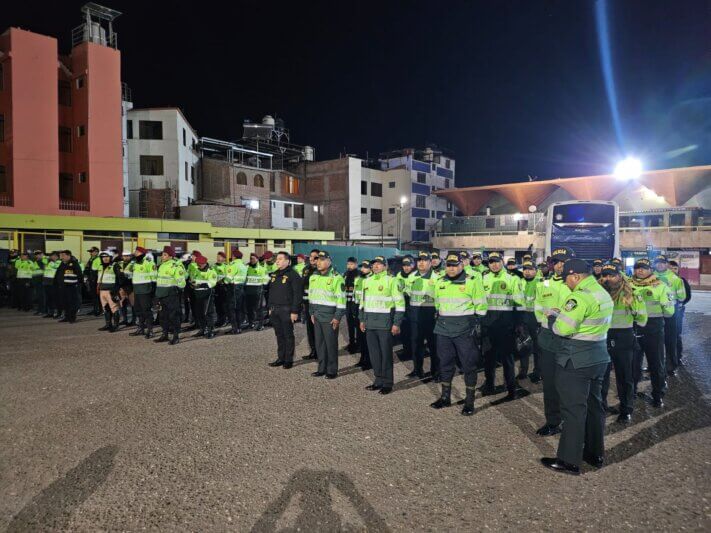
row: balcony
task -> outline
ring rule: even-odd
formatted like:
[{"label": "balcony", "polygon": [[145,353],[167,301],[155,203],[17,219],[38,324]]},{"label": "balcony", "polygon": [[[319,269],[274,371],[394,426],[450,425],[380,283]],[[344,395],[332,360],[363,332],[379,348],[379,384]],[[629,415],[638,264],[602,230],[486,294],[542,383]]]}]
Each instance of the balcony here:
[{"label": "balcony", "polygon": [[87,202],[76,201],[72,200],[60,199],[59,206],[59,210],[72,211],[89,211],[89,206]]}]

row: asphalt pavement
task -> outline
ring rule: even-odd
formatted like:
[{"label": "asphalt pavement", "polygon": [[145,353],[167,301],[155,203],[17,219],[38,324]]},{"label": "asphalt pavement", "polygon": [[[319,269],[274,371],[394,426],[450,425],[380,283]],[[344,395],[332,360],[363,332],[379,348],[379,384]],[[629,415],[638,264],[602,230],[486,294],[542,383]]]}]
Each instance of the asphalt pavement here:
[{"label": "asphalt pavement", "polygon": [[[515,402],[494,406],[477,394],[475,416],[461,417],[458,406],[436,412],[428,406],[439,394],[436,385],[406,378],[412,362],[397,362],[395,392],[387,397],[363,390],[372,376],[354,367],[357,357],[342,352],[338,380],[310,377],[316,363],[300,359],[307,351],[303,325],[297,328],[297,365],[290,370],[269,368],[276,346],[272,329],[207,340],[187,338],[174,347],[128,336],[128,329],[112,334],[96,331],[102,321],[84,316],[74,326],[0,308],[0,530],[311,531],[369,530],[373,531],[584,530],[711,531],[711,379],[708,340],[711,327],[711,293],[696,292],[687,311],[684,336],[686,366],[670,380],[665,409],[659,410],[638,398],[632,425],[620,426],[611,414],[607,421],[606,465],[598,471],[586,466],[579,478],[557,474],[541,467],[539,457],[554,455],[558,437],[538,438],[534,432],[543,422],[542,388],[525,380],[520,383],[532,394]],[[454,380],[454,399],[464,397],[461,375]],[[611,386],[610,405],[618,404]]]}]

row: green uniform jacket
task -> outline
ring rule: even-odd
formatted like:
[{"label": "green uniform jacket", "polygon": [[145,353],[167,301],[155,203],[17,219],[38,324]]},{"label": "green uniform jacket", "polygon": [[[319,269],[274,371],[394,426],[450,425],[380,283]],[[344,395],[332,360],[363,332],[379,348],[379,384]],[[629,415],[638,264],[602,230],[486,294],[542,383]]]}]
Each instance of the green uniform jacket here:
[{"label": "green uniform jacket", "polygon": [[670,290],[670,292],[674,298],[674,303],[682,303],[686,298],[686,292],[683,281],[680,277],[670,270],[667,270],[663,272],[656,272],[656,277],[666,285]]},{"label": "green uniform jacket", "polygon": [[406,291],[409,298],[409,305],[407,309],[408,316],[416,317],[420,309],[431,309],[435,308],[435,301],[434,299],[436,286],[439,279],[431,269],[423,276],[418,272],[409,276],[410,282],[406,287]]},{"label": "green uniform jacket", "polygon": [[54,284],[57,270],[61,264],[61,260],[56,260],[54,261],[49,261],[45,267],[43,274],[43,285],[50,286]]},{"label": "green uniform jacket", "polygon": [[155,263],[151,260],[145,257],[140,262],[136,259],[132,260],[127,269],[131,274],[134,294],[149,294],[153,292],[154,285],[157,275],[157,269]]},{"label": "green uniform jacket", "polygon": [[435,306],[437,310],[437,318],[434,333],[448,337],[456,337],[466,334],[471,333],[474,327],[477,315],[483,318],[487,313],[487,299],[480,276],[470,277],[463,271],[456,278],[442,277],[436,281],[434,296]]},{"label": "green uniform jacket", "polygon": [[399,282],[392,276],[388,275],[386,271],[368,276],[363,282],[362,298],[359,313],[360,322],[365,324],[366,329],[381,330],[390,330],[393,325],[400,326],[405,312],[405,299],[399,287]]},{"label": "green uniform jacket", "polygon": [[120,266],[116,263],[110,263],[105,266],[102,262],[101,267],[98,271],[97,284],[99,290],[110,291],[117,294],[119,287]]},{"label": "green uniform jacket", "polygon": [[258,291],[262,288],[266,274],[264,268],[257,263],[253,265],[247,265],[246,285],[246,291],[250,293],[258,294]]},{"label": "green uniform jacket", "polygon": [[234,259],[226,266],[224,282],[227,284],[240,285],[244,286],[246,282],[248,269],[241,259]]},{"label": "green uniform jacket", "polygon": [[559,338],[550,333],[549,326],[550,321],[549,316],[556,317],[571,292],[561,277],[554,275],[546,279],[539,281],[536,286],[536,295],[534,303],[534,311],[536,319],[542,328],[539,332],[538,340],[539,346],[543,349],[555,352],[559,344]]},{"label": "green uniform jacket", "polygon": [[662,282],[650,283],[646,280],[640,280],[634,277],[630,280],[635,290],[636,294],[640,295],[646,307],[648,318],[659,318],[661,317],[668,318],[673,316],[675,311],[675,298],[668,287]]},{"label": "green uniform jacket", "polygon": [[38,268],[32,272],[33,276],[34,277],[38,279],[42,277],[43,275],[44,270],[49,261],[46,257],[44,257],[38,261],[35,261],[36,264]]},{"label": "green uniform jacket", "polygon": [[15,261],[15,266],[17,273],[17,279],[31,280],[35,271],[39,270],[39,266],[37,264],[34,260],[20,260]]},{"label": "green uniform jacket", "polygon": [[226,273],[227,263],[215,263],[211,268],[214,270],[217,276],[217,284],[223,284],[225,279]]},{"label": "green uniform jacket", "polygon": [[537,288],[540,279],[535,277],[529,281],[525,278],[521,278],[518,280],[519,288],[517,292],[520,294],[520,299],[517,304],[517,309],[524,312],[535,313],[535,304]]},{"label": "green uniform jacket", "polygon": [[611,321],[614,305],[608,293],[591,274],[581,281],[568,296],[552,327],[552,332],[560,338],[559,347],[555,355],[557,364],[564,367],[569,360],[574,368],[583,368],[610,361],[606,340]]},{"label": "green uniform jacket", "polygon": [[522,299],[520,292],[519,278],[508,273],[503,269],[495,273],[491,271],[487,272],[482,278],[483,287],[486,294],[488,308],[486,317],[481,324],[488,327],[506,327],[513,324],[513,313],[515,305],[520,303]]},{"label": "green uniform jacket", "polygon": [[610,329],[632,329],[635,323],[640,327],[644,327],[647,323],[648,319],[646,306],[642,295],[638,290],[634,290],[633,299],[631,305],[625,305],[620,295],[616,300],[613,300],[613,314]]},{"label": "green uniform jacket", "polygon": [[293,266],[293,270],[300,276],[303,276],[303,271],[306,265],[306,263],[297,263],[297,264]]},{"label": "green uniform jacket", "polygon": [[324,323],[330,322],[334,319],[339,320],[344,316],[346,310],[345,279],[331,267],[323,274],[318,271],[314,272],[310,279],[309,296],[309,313],[316,321]]},{"label": "green uniform jacket", "polygon": [[157,271],[156,297],[161,298],[176,293],[181,289],[185,287],[185,269],[182,263],[176,259],[172,259],[160,264]]},{"label": "green uniform jacket", "polygon": [[218,274],[214,268],[209,266],[203,269],[198,267],[195,273],[194,278],[191,283],[194,289],[194,293],[197,299],[207,298],[211,295],[218,282]]}]

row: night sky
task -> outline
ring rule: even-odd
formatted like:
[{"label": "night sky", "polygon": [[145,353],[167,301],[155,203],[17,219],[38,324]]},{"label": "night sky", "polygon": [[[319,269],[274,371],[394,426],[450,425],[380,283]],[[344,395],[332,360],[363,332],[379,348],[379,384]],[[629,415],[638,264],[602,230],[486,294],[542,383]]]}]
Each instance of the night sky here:
[{"label": "night sky", "polygon": [[[226,139],[240,138],[242,120],[271,114],[285,119],[293,143],[315,145],[318,160],[336,157],[342,152],[373,157],[385,150],[434,143],[455,153],[458,187],[524,180],[528,174],[544,178],[608,173],[623,153],[641,156],[649,169],[711,163],[711,0],[608,0],[609,38],[624,147],[619,146],[608,102],[598,46],[594,2],[585,0],[493,0],[482,2],[298,1],[173,2],[104,0],[99,2],[124,13],[115,23],[123,64],[123,79],[132,88],[135,107],[179,106],[200,135]],[[8,0],[0,12],[0,31],[11,25],[58,37],[62,51],[69,50],[71,29],[81,22],[80,1],[40,2]]]}]

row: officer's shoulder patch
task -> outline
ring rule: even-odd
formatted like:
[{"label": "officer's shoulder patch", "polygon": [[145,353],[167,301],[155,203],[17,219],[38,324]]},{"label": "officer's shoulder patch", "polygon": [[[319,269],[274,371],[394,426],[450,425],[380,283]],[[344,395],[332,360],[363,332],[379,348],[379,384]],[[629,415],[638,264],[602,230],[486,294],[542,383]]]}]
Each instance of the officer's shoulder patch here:
[{"label": "officer's shoulder patch", "polygon": [[566,311],[570,311],[574,310],[577,306],[578,304],[576,300],[572,298],[571,298],[569,299],[568,299],[565,305],[565,309]]},{"label": "officer's shoulder patch", "polygon": [[640,302],[644,301],[643,300],[643,298],[641,294],[639,293],[635,293],[635,298]]},{"label": "officer's shoulder patch", "polygon": [[504,290],[506,289],[506,284],[505,282],[501,282],[500,287],[503,291]]}]

